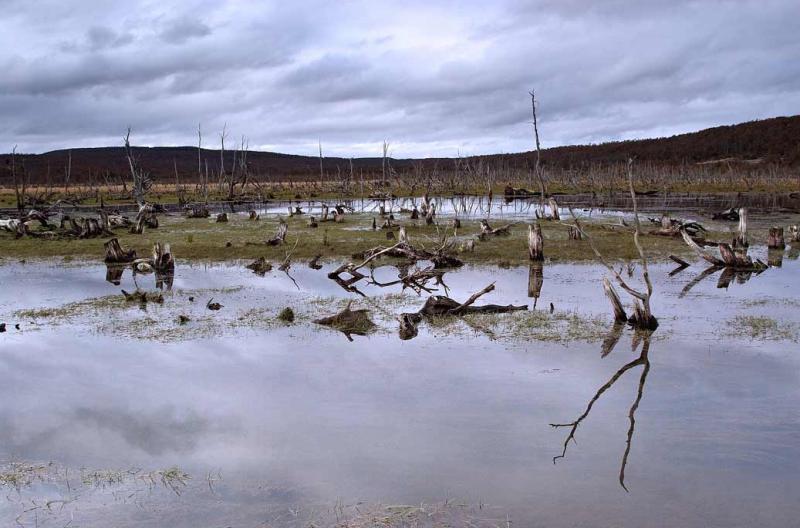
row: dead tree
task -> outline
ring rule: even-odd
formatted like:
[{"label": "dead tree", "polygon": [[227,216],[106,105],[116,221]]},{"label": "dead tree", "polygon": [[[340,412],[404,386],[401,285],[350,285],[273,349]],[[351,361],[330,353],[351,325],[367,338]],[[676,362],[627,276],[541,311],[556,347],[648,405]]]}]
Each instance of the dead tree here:
[{"label": "dead tree", "polygon": [[130,127],[128,127],[124,142],[125,149],[133,184],[132,189],[134,199],[141,209],[146,203],[146,195],[152,186],[153,182],[149,174],[138,165],[138,161],[134,155],[129,140],[131,131]]},{"label": "dead tree", "polygon": [[759,260],[753,261],[751,257],[747,255],[747,248],[740,248],[732,249],[730,245],[726,243],[720,243],[718,246],[720,257],[715,256],[712,252],[701,247],[693,240],[691,236],[684,232],[683,237],[687,245],[691,248],[702,258],[711,264],[712,267],[721,268],[728,267],[733,269],[742,271],[747,270],[753,271],[762,270],[766,268],[765,264]]},{"label": "dead tree", "polygon": [[540,189],[540,210],[543,217],[544,213],[544,202],[546,194],[546,188],[541,169],[541,154],[536,110],[535,91],[531,90],[529,93],[531,97],[531,102],[533,121],[534,136],[536,148],[536,155],[534,171],[538,181]]},{"label": "dead tree", "polygon": [[633,298],[634,306],[633,314],[628,319],[628,323],[637,328],[649,330],[656,330],[659,321],[652,315],[650,304],[653,289],[649,274],[646,258],[639,239],[641,229],[635,192],[633,184],[633,159],[628,159],[628,176],[629,190],[633,204],[634,222],[635,229],[633,237],[635,245],[639,254],[642,266],[642,275],[645,286],[645,291],[638,291],[629,286],[618,271],[603,257],[581,225],[577,217],[570,207],[571,213],[577,226],[589,242],[590,246],[600,262],[611,272],[620,286]]},{"label": "dead tree", "polygon": [[105,253],[104,263],[130,263],[136,259],[136,254],[135,250],[124,250],[121,246],[117,238],[113,238],[104,243]]},{"label": "dead tree", "polygon": [[531,260],[538,261],[544,260],[544,239],[542,236],[542,228],[537,221],[537,223],[528,226],[528,256]]}]

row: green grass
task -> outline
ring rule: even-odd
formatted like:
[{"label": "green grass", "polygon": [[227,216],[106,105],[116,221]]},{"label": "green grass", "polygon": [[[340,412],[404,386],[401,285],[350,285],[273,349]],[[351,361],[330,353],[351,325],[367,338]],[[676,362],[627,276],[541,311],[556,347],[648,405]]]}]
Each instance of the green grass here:
[{"label": "green grass", "polygon": [[[133,235],[122,229],[114,231],[123,247],[135,249],[138,256],[150,256],[154,242],[169,243],[175,259],[221,261],[239,259],[253,259],[264,256],[267,260],[281,262],[290,251],[293,260],[308,260],[320,253],[324,259],[350,259],[353,255],[380,245],[391,245],[395,241],[387,240],[385,230],[370,230],[373,214],[348,214],[342,223],[327,222],[314,229],[307,227],[307,215],[287,219],[289,228],[285,245],[268,246],[263,242],[272,237],[277,229],[278,218],[251,221],[241,215],[231,215],[229,223],[217,223],[210,219],[188,219],[178,216],[162,216],[159,229],[146,230],[143,235]],[[80,258],[101,262],[104,254],[103,244],[108,238],[51,240],[29,237],[15,239],[10,233],[0,232],[0,253],[6,257],[19,259],[60,257],[67,261]],[[527,226],[522,222],[511,227],[511,235],[476,242],[474,251],[460,253],[460,258],[468,263],[518,264],[527,263]],[[542,221],[546,259],[553,261],[590,261],[595,259],[588,242],[568,240],[566,225],[558,222]],[[631,231],[605,228],[596,223],[586,222],[585,229],[592,237],[595,244],[605,257],[614,260],[629,260],[638,258]],[[430,248],[438,246],[441,237],[454,235],[447,219],[442,217],[439,228],[408,220],[405,215],[398,215],[397,222],[405,226],[412,245]],[[655,259],[666,259],[669,254],[688,255],[692,253],[682,240],[643,234],[641,238],[646,254]],[[458,233],[459,241],[476,236],[479,231],[478,220],[463,221]]]}]

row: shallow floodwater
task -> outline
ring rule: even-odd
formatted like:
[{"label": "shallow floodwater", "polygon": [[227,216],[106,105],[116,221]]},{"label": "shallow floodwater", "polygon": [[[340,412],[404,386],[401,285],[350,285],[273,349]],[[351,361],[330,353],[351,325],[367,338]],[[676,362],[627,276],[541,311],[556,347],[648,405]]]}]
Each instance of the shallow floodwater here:
[{"label": "shallow floodwater", "polygon": [[[602,356],[602,338],[520,340],[497,335],[491,327],[444,334],[423,324],[417,338],[401,342],[393,315],[421,306],[425,298],[408,291],[397,306],[378,296],[401,288],[363,287],[363,293],[376,299],[372,305],[325,277],[335,262],[315,271],[297,262],[288,275],[277,271],[258,278],[239,264],[199,265],[179,262],[172,288],[162,305],[111,309],[101,305],[61,319],[19,314],[19,310],[58,307],[135,288],[128,270],[118,286],[106,281],[106,268],[92,263],[0,261],[0,321],[8,324],[0,339],[0,455],[5,471],[14,464],[38,465],[28,483],[2,482],[0,524],[32,526],[308,526],[308,519],[326,518],[333,525],[344,506],[451,503],[469,505],[477,518],[504,526],[592,526],[794,526],[800,514],[800,304],[796,294],[800,271],[797,253],[787,249],[781,266],[751,277],[732,277],[726,288],[719,272],[696,282],[704,268],[700,263],[670,277],[671,265],[651,266],[656,291],[652,308],[662,324],[647,344],[625,329],[613,351]],[[613,327],[602,289],[603,268],[588,264],[545,264],[537,309],[607,321]],[[380,327],[375,334],[351,337],[302,321],[289,325],[240,324],[248,309],[311,305],[323,313],[337,312],[344,297],[371,308]],[[497,289],[478,302],[530,305],[527,268],[466,267],[444,275],[450,296],[460,300],[494,280]],[[578,428],[564,458],[558,459],[570,430],[548,425],[576,421],[604,383],[639,357],[598,399]],[[751,334],[736,323],[741,316],[766,316],[775,324]],[[619,475],[631,423],[629,415],[641,389],[632,432],[623,489]],[[374,272],[379,283],[396,279],[398,269],[385,265]],[[157,472],[174,467],[192,477],[176,483]],[[225,307],[211,313],[203,305],[211,296]],[[138,287],[153,289],[153,276],[138,276]],[[173,318],[184,312],[193,320],[180,329]],[[766,262],[765,249],[752,250]]]}]

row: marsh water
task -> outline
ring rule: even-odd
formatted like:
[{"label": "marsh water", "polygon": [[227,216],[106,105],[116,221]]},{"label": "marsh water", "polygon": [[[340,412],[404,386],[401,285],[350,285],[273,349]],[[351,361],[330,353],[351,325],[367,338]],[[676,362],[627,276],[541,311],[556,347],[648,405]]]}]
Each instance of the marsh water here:
[{"label": "marsh water", "polygon": [[[90,301],[140,287],[154,289],[153,276],[107,277],[106,267],[92,262],[0,260],[0,321],[8,325],[0,339],[0,456],[5,472],[24,472],[22,479],[1,481],[0,522],[3,526],[306,526],[323,518],[335,523],[345,506],[449,503],[471,508],[475,525],[552,526],[795,526],[800,518],[800,301],[797,296],[800,266],[795,249],[783,252],[781,265],[752,276],[701,275],[705,267],[698,263],[677,274],[667,263],[650,266],[656,290],[652,308],[662,324],[648,340],[613,325],[600,282],[607,271],[594,264],[545,264],[535,310],[567,321],[532,340],[503,332],[500,315],[487,318],[488,323],[449,329],[423,324],[416,339],[399,340],[395,315],[421,307],[427,294],[368,285],[358,294],[344,290],[326,277],[334,261],[317,271],[297,262],[288,274],[276,271],[258,277],[237,262],[210,265],[180,261],[163,305],[122,306]],[[444,274],[449,296],[460,300],[494,280],[497,288],[480,301],[531,306],[528,267],[466,267]],[[350,337],[300,318],[292,324],[276,323],[273,316],[286,305],[320,314],[336,312],[347,298],[370,310],[379,326],[374,334]],[[576,421],[597,397],[560,459],[571,428],[549,425]],[[374,270],[379,283],[396,278],[399,270],[387,264]],[[167,468],[179,468],[185,479],[163,479]],[[224,307],[212,313],[204,305],[212,297]],[[628,447],[623,488],[619,474]],[[766,261],[765,247],[750,250]],[[191,319],[180,326],[177,315]]]}]

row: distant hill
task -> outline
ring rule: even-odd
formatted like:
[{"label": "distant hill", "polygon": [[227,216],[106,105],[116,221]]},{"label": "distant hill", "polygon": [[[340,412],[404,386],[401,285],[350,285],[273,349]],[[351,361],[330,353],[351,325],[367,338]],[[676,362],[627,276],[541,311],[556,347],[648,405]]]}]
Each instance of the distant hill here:
[{"label": "distant hill", "polygon": [[[542,151],[542,161],[547,167],[563,169],[620,163],[633,155],[638,162],[669,165],[706,163],[727,165],[735,162],[770,163],[786,166],[800,166],[800,116],[774,118],[712,128],[670,137],[551,148]],[[41,154],[17,155],[17,171],[24,170],[31,182],[52,181],[61,183],[71,154],[71,182],[77,182],[89,179],[117,181],[129,173],[123,147],[100,147],[53,151]],[[198,170],[198,152],[196,147],[135,147],[134,151],[140,162],[158,181],[173,181],[176,168],[183,180],[195,176]],[[301,179],[319,177],[319,158],[249,150],[246,156],[250,172],[255,175]],[[513,154],[479,156],[468,159],[518,168],[531,165],[536,153],[525,152]],[[453,167],[454,159],[391,159],[391,167],[400,172],[411,169],[413,165]],[[356,174],[377,175],[381,169],[381,158],[357,158],[352,161]],[[211,174],[219,173],[220,150],[203,149],[200,154],[200,166],[204,171],[206,166]],[[327,176],[349,171],[350,160],[343,158],[323,158],[323,168]],[[4,154],[0,168],[0,186],[11,183],[10,154]],[[233,164],[234,152],[226,150],[224,164],[229,170]]]}]

